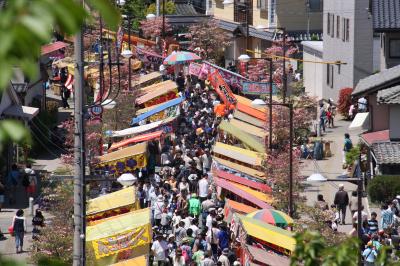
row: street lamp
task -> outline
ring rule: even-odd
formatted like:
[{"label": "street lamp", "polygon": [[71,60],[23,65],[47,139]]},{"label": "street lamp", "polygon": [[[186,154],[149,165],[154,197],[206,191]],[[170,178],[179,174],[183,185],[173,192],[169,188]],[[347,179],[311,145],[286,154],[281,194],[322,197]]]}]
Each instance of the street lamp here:
[{"label": "street lamp", "polygon": [[114,100],[110,99],[105,99],[107,100],[103,101],[102,106],[106,109],[110,110],[115,108],[116,104],[116,102]]},{"label": "street lamp", "polygon": [[250,60],[251,59],[250,56],[249,56],[246,54],[241,54],[238,58],[238,60],[244,63],[248,63]]},{"label": "street lamp", "polygon": [[264,106],[266,105],[265,101],[264,101],[261,99],[256,99],[252,101],[251,104],[253,106]]},{"label": "street lamp", "polygon": [[121,54],[124,58],[128,58],[128,90],[131,91],[131,58],[133,54],[131,50],[131,22],[132,16],[128,15],[123,16],[126,18],[127,18],[128,22],[128,49],[123,51]]},{"label": "street lamp", "polygon": [[227,5],[235,3],[234,2],[234,0],[224,0],[222,3],[223,5]]},{"label": "street lamp", "polygon": [[11,81],[10,82],[13,89],[18,95],[19,96],[21,101],[21,105],[24,105],[25,99],[24,100],[25,96],[28,86],[28,83],[24,82],[17,82],[15,83]]},{"label": "street lamp", "polygon": [[132,57],[133,56],[133,52],[131,50],[127,49],[125,51],[124,49],[121,53],[121,54],[123,57],[128,59]]},{"label": "street lamp", "polygon": [[157,16],[151,13],[146,15],[146,19],[150,21],[153,20],[155,20],[156,17]]},{"label": "street lamp", "polygon": [[137,177],[130,173],[125,173],[121,175],[117,180],[123,187],[127,187],[131,186],[137,181]]}]

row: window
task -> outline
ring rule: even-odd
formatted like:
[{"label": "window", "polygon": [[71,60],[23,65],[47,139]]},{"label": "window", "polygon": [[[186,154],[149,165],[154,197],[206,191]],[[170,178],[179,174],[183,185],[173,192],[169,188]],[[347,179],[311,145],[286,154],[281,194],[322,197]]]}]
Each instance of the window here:
[{"label": "window", "polygon": [[340,16],[337,16],[337,20],[336,23],[337,21],[336,30],[336,38],[340,38]]},{"label": "window", "polygon": [[349,19],[346,19],[346,39],[345,37],[346,42],[349,42],[349,32],[350,34],[349,29]]},{"label": "window", "polygon": [[389,42],[389,57],[392,58],[400,58],[400,39],[390,39]]},{"label": "window", "polygon": [[321,12],[322,10],[322,1],[320,0],[307,0],[307,5],[310,13],[311,12]]},{"label": "window", "polygon": [[257,0],[257,8],[261,9],[262,10],[267,10],[267,4],[268,0]]},{"label": "window", "polygon": [[331,19],[331,37],[334,38],[335,36],[335,15],[333,14],[331,14],[332,18]]},{"label": "window", "polygon": [[330,87],[333,88],[333,84],[334,76],[333,78],[334,72],[334,66],[332,65],[330,65],[331,75],[331,80]]},{"label": "window", "polygon": [[346,19],[344,18],[342,18],[342,40],[344,43],[345,39],[346,27],[345,29]]},{"label": "window", "polygon": [[330,65],[328,64],[326,65],[327,69],[326,84],[328,84],[329,86],[330,82]]},{"label": "window", "polygon": [[[223,0],[217,0],[215,1],[216,5],[216,8],[223,9],[224,9],[224,7]],[[210,7],[212,6],[211,4]]]},{"label": "window", "polygon": [[275,19],[276,5],[276,0],[270,0],[270,17],[269,21],[271,24],[275,24],[276,23]]},{"label": "window", "polygon": [[331,17],[330,13],[327,13],[327,34],[330,35],[330,28],[331,20],[330,22]]}]

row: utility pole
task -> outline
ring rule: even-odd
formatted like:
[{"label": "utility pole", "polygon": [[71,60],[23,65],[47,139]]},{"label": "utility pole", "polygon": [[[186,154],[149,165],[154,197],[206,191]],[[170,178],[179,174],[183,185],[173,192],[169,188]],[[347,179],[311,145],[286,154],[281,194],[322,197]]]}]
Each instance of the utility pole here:
[{"label": "utility pole", "polygon": [[286,62],[286,28],[282,28],[283,34],[283,85],[284,89],[283,94],[283,103],[287,102],[286,101],[287,91],[287,79]]},{"label": "utility pole", "polygon": [[[128,15],[128,47],[129,51],[133,51],[131,49],[131,17],[132,16]],[[129,82],[128,87],[129,92],[131,92],[131,55],[128,60],[128,78]],[[111,87],[110,88],[111,90]]]},{"label": "utility pole", "polygon": [[75,162],[74,177],[74,227],[73,250],[73,266],[85,266],[85,185],[85,161],[84,138],[83,104],[84,90],[84,84],[83,80],[84,76],[83,45],[83,26],[75,37],[75,59],[76,63],[75,68],[74,105],[74,123],[75,127],[74,132],[74,158]]},{"label": "utility pole", "polygon": [[160,13],[160,0],[156,0],[156,16],[159,17]]},{"label": "utility pole", "polygon": [[165,41],[165,0],[163,0],[162,3],[162,36],[164,43]]}]

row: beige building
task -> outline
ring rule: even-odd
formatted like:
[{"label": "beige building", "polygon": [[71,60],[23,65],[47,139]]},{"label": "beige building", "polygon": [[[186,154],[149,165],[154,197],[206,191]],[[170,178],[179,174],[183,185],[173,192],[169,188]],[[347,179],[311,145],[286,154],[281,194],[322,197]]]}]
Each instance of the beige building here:
[{"label": "beige building", "polygon": [[[231,32],[234,38],[234,44],[226,51],[225,56],[226,61],[230,62],[234,60],[247,49],[260,52],[271,46],[272,41],[280,38],[281,32],[273,29],[285,28],[289,39],[299,42],[312,39],[319,40],[322,32],[322,0],[307,0],[303,1],[293,0],[232,0],[230,4],[223,4],[224,0],[213,0],[212,5],[208,6],[208,14],[213,14],[216,19],[220,20],[220,27],[225,30]],[[249,28],[249,36],[247,39],[247,20]]]}]

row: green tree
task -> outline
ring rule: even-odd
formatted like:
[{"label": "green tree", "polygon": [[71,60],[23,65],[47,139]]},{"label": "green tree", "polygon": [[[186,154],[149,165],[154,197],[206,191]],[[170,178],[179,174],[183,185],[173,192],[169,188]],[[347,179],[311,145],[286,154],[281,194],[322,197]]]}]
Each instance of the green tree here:
[{"label": "green tree", "polygon": [[[165,14],[169,15],[174,14],[175,14],[176,10],[176,7],[174,2],[172,1],[169,1],[165,2]],[[147,14],[156,14],[156,5],[157,4],[153,3],[152,4],[151,3],[147,9]],[[163,4],[161,1],[160,5],[160,9],[159,11],[161,15],[163,12]]]},{"label": "green tree", "polygon": [[144,0],[126,0],[125,4],[122,7],[122,13],[131,17],[131,24],[133,29],[138,30],[140,26],[140,21],[142,21],[146,16],[146,5]]}]

